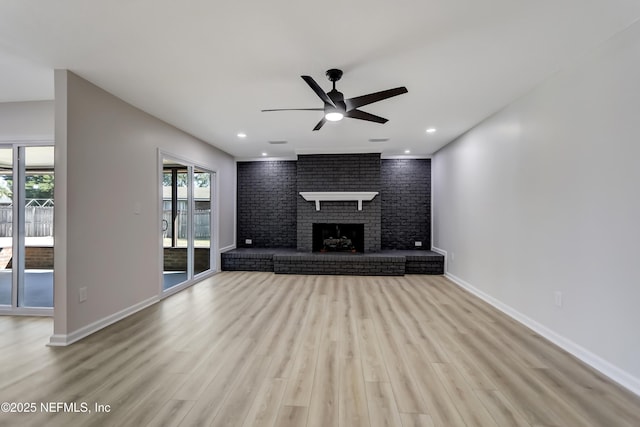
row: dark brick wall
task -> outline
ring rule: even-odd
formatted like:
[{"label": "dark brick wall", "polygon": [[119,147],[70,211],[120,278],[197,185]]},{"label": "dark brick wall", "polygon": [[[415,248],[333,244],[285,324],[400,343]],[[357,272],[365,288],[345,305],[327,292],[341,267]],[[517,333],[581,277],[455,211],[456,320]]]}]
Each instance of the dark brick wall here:
[{"label": "dark brick wall", "polygon": [[[431,159],[386,159],[381,161],[380,175],[381,189],[381,249],[420,249],[431,250]],[[414,241],[422,241],[422,248],[415,247]]]},{"label": "dark brick wall", "polygon": [[[422,249],[428,250],[431,246],[431,161],[427,159],[380,159],[380,154],[349,154],[345,155],[300,155],[298,161],[239,162],[237,167],[238,179],[237,210],[238,214],[237,247],[294,248],[307,252],[312,250],[312,226],[313,222],[336,223],[365,223],[365,252],[376,252],[382,249],[417,249],[413,242],[422,241]],[[316,212],[314,203],[306,201],[297,193],[301,191],[380,191],[379,195],[370,202],[363,202],[363,211],[357,211],[357,202],[321,202],[321,210]],[[245,239],[252,239],[253,245],[245,245]]]},{"label": "dark brick wall", "polygon": [[[380,153],[372,154],[340,154],[318,155],[299,155],[297,163],[297,192],[312,191],[380,191]],[[315,203],[306,201],[297,194],[297,250],[308,252],[312,251],[312,223],[361,223],[365,225],[364,242],[365,252],[378,252],[381,247],[381,202],[379,194],[370,202],[363,202],[363,211],[357,211],[357,202],[321,202],[321,210],[316,212]]]},{"label": "dark brick wall", "polygon": [[[259,161],[257,162],[237,162],[237,247],[243,247],[296,248],[296,205],[297,194],[296,187],[296,161]],[[246,239],[252,239],[252,245],[245,244]]]}]

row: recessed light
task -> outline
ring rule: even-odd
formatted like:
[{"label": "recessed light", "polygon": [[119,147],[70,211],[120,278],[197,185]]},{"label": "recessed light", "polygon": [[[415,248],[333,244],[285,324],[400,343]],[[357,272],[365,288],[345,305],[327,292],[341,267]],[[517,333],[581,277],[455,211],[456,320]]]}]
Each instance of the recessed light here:
[{"label": "recessed light", "polygon": [[405,154],[410,154],[411,151],[407,149],[407,150],[404,151]]},{"label": "recessed light", "polygon": [[246,138],[247,136],[247,134],[242,132],[241,132],[237,134],[237,137],[242,138]]},{"label": "recessed light", "polygon": [[435,133],[437,129],[435,128],[428,128],[426,131],[426,132],[432,134],[430,133]]},{"label": "recessed light", "polygon": [[267,153],[266,152],[262,152],[262,156],[267,156]]}]

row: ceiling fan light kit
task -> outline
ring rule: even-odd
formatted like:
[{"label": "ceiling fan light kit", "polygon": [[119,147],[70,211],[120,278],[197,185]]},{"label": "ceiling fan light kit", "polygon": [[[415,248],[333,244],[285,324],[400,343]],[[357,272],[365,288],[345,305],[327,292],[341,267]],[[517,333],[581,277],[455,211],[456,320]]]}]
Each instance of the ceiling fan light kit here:
[{"label": "ceiling fan light kit", "polygon": [[340,113],[342,112],[335,110],[337,111],[330,111],[325,114],[325,116],[326,120],[331,121],[339,121],[343,119],[344,117],[343,113]]},{"label": "ceiling fan light kit", "polygon": [[301,77],[324,103],[324,108],[271,109],[263,110],[261,112],[286,111],[324,111],[324,116],[313,129],[315,131],[319,130],[328,121],[340,121],[345,117],[384,124],[388,121],[386,118],[380,117],[358,109],[361,107],[399,95],[403,94],[408,92],[406,87],[399,87],[365,95],[348,99],[344,99],[343,94],[336,89],[336,81],[340,80],[343,74],[342,70],[336,69],[330,69],[325,73],[333,86],[331,91],[325,92],[312,77],[304,75]]}]

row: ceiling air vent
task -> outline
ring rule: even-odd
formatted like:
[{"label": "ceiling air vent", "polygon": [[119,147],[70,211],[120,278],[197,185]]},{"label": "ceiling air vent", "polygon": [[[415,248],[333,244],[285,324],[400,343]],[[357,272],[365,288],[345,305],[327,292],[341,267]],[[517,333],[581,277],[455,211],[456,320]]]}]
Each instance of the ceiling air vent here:
[{"label": "ceiling air vent", "polygon": [[267,143],[274,145],[278,145],[287,144],[287,141],[285,140],[271,140]]}]

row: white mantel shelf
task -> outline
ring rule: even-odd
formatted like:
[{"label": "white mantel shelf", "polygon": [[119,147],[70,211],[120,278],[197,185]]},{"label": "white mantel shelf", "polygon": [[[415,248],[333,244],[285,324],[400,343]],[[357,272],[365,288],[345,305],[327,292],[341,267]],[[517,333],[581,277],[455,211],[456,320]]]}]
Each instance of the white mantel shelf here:
[{"label": "white mantel shelf", "polygon": [[320,211],[320,201],[358,201],[358,210],[362,211],[362,201],[371,201],[375,196],[379,194],[378,192],[300,192],[299,194],[307,201],[314,201],[315,203],[316,211]]}]

